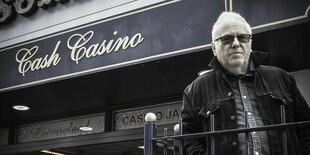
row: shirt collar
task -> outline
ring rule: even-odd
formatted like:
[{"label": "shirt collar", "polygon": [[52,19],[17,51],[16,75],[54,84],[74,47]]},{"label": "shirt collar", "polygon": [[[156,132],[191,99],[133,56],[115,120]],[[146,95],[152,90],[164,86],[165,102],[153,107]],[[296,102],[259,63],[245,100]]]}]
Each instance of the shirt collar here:
[{"label": "shirt collar", "polygon": [[[265,52],[256,51],[252,51],[250,56],[249,65],[249,70],[251,73],[255,72],[257,68],[261,65],[266,58],[268,54]],[[222,67],[222,66],[216,57],[214,57],[209,64],[209,68],[210,67],[215,70],[220,71],[224,73],[228,72]]]}]

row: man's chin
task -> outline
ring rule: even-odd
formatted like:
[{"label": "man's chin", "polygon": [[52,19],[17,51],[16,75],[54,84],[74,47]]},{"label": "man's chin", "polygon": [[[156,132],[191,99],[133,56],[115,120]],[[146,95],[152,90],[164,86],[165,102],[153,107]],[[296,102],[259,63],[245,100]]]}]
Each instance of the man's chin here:
[{"label": "man's chin", "polygon": [[244,63],[244,61],[240,61],[242,60],[238,61],[232,61],[228,63],[229,66],[234,67],[238,67],[243,65]]},{"label": "man's chin", "polygon": [[228,64],[232,66],[236,66],[235,67],[243,65],[244,63],[243,59],[233,59],[235,60],[231,60]]}]

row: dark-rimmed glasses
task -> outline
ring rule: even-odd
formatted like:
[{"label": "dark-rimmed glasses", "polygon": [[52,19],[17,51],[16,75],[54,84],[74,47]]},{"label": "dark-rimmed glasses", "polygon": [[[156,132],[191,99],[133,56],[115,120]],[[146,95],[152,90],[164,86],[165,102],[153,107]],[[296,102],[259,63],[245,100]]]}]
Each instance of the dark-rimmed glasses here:
[{"label": "dark-rimmed glasses", "polygon": [[251,34],[241,34],[236,36],[232,35],[226,35],[219,38],[215,39],[215,42],[219,40],[221,40],[221,43],[224,45],[231,44],[234,40],[235,37],[237,37],[238,41],[241,43],[247,43],[249,42],[251,38]]}]

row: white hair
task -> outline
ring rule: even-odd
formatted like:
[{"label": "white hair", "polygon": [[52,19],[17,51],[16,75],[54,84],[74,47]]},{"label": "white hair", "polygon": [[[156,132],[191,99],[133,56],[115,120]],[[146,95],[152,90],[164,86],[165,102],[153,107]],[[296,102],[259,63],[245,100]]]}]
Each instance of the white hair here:
[{"label": "white hair", "polygon": [[250,34],[252,34],[252,31],[250,26],[243,17],[239,14],[235,12],[222,12],[213,26],[212,31],[212,42],[214,42],[216,36],[215,36],[218,30],[223,23],[224,21],[229,19],[236,18],[240,20],[245,23],[245,26],[248,27]]}]

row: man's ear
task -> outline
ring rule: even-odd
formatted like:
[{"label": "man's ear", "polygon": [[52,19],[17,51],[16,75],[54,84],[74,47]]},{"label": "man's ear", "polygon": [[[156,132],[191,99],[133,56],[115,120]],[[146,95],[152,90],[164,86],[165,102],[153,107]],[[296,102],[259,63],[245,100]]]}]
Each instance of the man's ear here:
[{"label": "man's ear", "polygon": [[213,42],[212,41],[211,45],[214,56],[216,56],[216,52],[215,43]]}]

